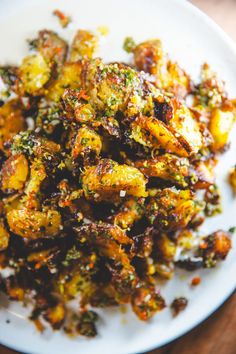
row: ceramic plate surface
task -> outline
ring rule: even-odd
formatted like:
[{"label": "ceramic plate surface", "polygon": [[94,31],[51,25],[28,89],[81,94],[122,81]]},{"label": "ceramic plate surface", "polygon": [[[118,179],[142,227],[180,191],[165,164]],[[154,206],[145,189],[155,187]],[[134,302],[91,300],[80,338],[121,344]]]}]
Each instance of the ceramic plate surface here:
[{"label": "ceramic plate surface", "polygon": [[[34,38],[38,30],[45,28],[54,30],[64,37],[70,39],[77,28],[94,29],[103,24],[110,28],[110,35],[102,39],[100,55],[107,61],[130,60],[129,56],[121,49],[125,36],[133,36],[136,41],[158,37],[163,41],[165,49],[170,53],[171,58],[177,60],[194,78],[198,78],[200,66],[206,60],[226,82],[227,89],[231,97],[236,96],[236,52],[230,39],[206,16],[186,1],[182,0],[76,0],[0,0],[0,63],[19,63],[22,57],[27,54],[26,38]],[[37,354],[131,354],[143,352],[165,344],[183,334],[198,324],[215,310],[235,290],[236,280],[236,251],[234,247],[227,260],[213,270],[190,273],[178,272],[174,279],[162,285],[162,292],[169,303],[177,296],[186,296],[189,300],[189,307],[174,320],[168,308],[155,316],[150,323],[141,323],[129,310],[125,315],[118,310],[100,311],[101,319],[97,338],[90,340],[82,338],[70,339],[60,332],[52,333],[48,331],[42,335],[37,332],[32,324],[26,319],[28,311],[16,303],[7,304],[4,300],[0,301],[0,342],[6,345],[26,353]],[[223,214],[210,219],[204,226],[204,233],[222,228],[227,229],[236,224],[236,200],[234,200],[226,179],[229,168],[236,163],[236,138],[229,151],[224,154],[217,169],[217,178],[223,195]],[[71,15],[74,20],[67,29],[63,31],[52,13],[57,8]],[[189,283],[194,274],[201,275],[203,283],[194,289],[190,288]],[[233,130],[231,140],[236,136],[236,131]]]}]

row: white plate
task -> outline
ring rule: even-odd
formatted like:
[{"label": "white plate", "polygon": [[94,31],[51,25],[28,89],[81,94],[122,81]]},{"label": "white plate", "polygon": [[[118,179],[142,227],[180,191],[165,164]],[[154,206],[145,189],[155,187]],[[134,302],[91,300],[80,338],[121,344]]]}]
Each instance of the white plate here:
[{"label": "white plate", "polygon": [[[155,37],[161,38],[167,51],[192,75],[197,79],[201,62],[208,61],[212,66],[227,83],[227,88],[231,96],[236,96],[236,54],[233,43],[210,19],[184,0],[86,0],[0,0],[0,41],[1,47],[0,64],[19,61],[27,52],[26,38],[33,38],[38,30],[44,28],[54,29],[69,39],[77,28],[95,29],[100,25],[107,25],[110,29],[110,35],[102,40],[101,56],[108,60],[126,60],[130,58],[121,50],[124,37],[131,35],[138,41]],[[186,274],[184,280],[178,276],[164,286],[162,291],[169,303],[177,296],[187,296],[190,304],[185,311],[173,320],[167,308],[148,323],[139,322],[132,313],[122,314],[119,310],[109,311],[100,311],[102,320],[99,326],[99,336],[91,340],[80,338],[72,340],[60,332],[43,335],[37,333],[33,325],[25,319],[26,310],[21,308],[18,304],[12,304],[7,307],[3,305],[0,311],[0,343],[28,353],[49,354],[95,354],[127,354],[143,352],[165,344],[178,337],[198,324],[213,312],[235,290],[236,280],[236,252],[234,248],[227,260],[215,269],[210,271],[201,271],[202,285],[190,290],[189,283],[194,274]],[[210,220],[205,227],[206,232],[221,228],[228,228],[236,224],[236,204],[226,180],[229,167],[236,163],[236,138],[230,149],[224,156],[218,168],[218,181],[223,192],[223,214]],[[73,16],[73,22],[67,30],[62,30],[52,12],[56,7]],[[11,320],[10,324],[5,323],[7,319]]]}]

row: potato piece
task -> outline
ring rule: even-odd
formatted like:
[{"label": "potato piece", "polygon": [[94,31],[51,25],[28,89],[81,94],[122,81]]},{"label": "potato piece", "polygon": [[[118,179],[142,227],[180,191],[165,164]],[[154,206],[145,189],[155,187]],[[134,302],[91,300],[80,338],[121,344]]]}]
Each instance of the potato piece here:
[{"label": "potato piece", "polygon": [[131,136],[135,141],[145,146],[152,148],[164,148],[166,151],[174,153],[178,156],[187,157],[188,153],[184,146],[183,147],[176,137],[168,128],[163,122],[155,118],[151,117],[139,116],[131,125],[132,131]]},{"label": "potato piece", "polygon": [[5,250],[8,246],[9,241],[10,237],[10,235],[6,229],[4,225],[3,220],[0,220],[0,251],[1,251]]},{"label": "potato piece", "polygon": [[54,32],[49,30],[41,30],[43,31],[39,31],[38,37],[37,39],[32,41],[32,44],[36,46],[36,48],[44,58],[46,62],[49,62],[51,66],[52,65],[56,64],[58,66],[62,65],[64,62],[66,58],[68,47],[67,43]]},{"label": "potato piece", "polygon": [[81,74],[82,64],[79,62],[72,63],[68,62],[62,67],[62,69],[57,79],[52,82],[47,89],[46,96],[49,100],[57,102],[59,101],[63,93],[66,88],[77,89],[81,87]]},{"label": "potato piece", "polygon": [[4,104],[0,109],[0,148],[1,150],[5,150],[4,145],[5,142],[10,141],[12,140],[13,136],[19,132],[20,131],[25,129],[25,123],[22,112],[20,103],[15,99],[12,99]]},{"label": "potato piece", "polygon": [[234,168],[231,168],[229,175],[229,182],[231,186],[234,193],[235,195],[236,193],[236,166],[232,167]]},{"label": "potato piece", "polygon": [[194,217],[204,209],[205,204],[194,200],[194,193],[190,190],[184,190],[178,191],[173,188],[166,188],[158,192],[157,197],[151,199],[147,207],[147,214],[150,221],[158,230],[168,231],[173,231],[184,228],[189,224]]},{"label": "potato piece", "polygon": [[179,137],[178,140],[184,147],[188,152],[196,154],[199,150],[203,147],[204,143],[203,137],[200,130],[200,127],[197,121],[194,117],[192,113],[185,104],[178,102],[180,101],[172,100],[174,108],[172,117],[168,121],[167,125],[175,135]]},{"label": "potato piece", "polygon": [[60,329],[65,319],[66,313],[65,306],[61,303],[59,303],[55,306],[47,309],[46,313],[44,315],[45,319],[49,322],[54,330]]},{"label": "potato piece", "polygon": [[23,202],[24,206],[30,209],[36,209],[36,211],[39,207],[39,202],[38,193],[40,192],[40,188],[42,183],[47,176],[46,173],[45,168],[41,160],[37,159],[35,159],[32,164],[30,168],[30,176],[29,181],[25,189],[25,194],[22,199],[22,204]]},{"label": "potato piece", "polygon": [[185,158],[181,158],[174,155],[168,154],[163,154],[165,155],[155,157],[154,159],[146,160],[140,160],[135,162],[135,166],[145,175],[149,177],[156,177],[173,182],[175,184],[185,187],[188,185],[187,181],[187,177],[189,176],[189,172],[190,168],[189,160]]},{"label": "potato piece", "polygon": [[[133,109],[129,108],[128,112],[132,111],[132,115],[138,114],[142,108],[142,102],[141,98],[142,94],[142,82],[140,74],[129,66],[119,63],[104,64],[101,60],[97,59],[92,61],[87,65],[84,66],[83,75],[83,81],[84,87],[90,95],[90,103],[94,109],[103,111],[106,116],[113,118],[118,111],[125,111],[130,102]],[[136,99],[136,103],[131,103],[132,99]]]},{"label": "potato piece", "polygon": [[199,161],[199,162],[195,164],[193,173],[192,174],[191,179],[191,183],[194,187],[194,189],[203,189],[207,188],[215,183],[215,179],[213,167],[208,161]]},{"label": "potato piece", "polygon": [[199,247],[199,255],[203,257],[204,265],[204,267],[210,268],[215,266],[216,265],[218,261],[223,260],[226,258],[229,252],[232,247],[231,235],[229,232],[221,231],[223,230],[219,230],[210,235],[205,237]]},{"label": "potato piece", "polygon": [[50,77],[50,68],[43,56],[39,53],[38,53],[24,58],[19,70],[20,74],[20,78],[23,84],[23,87],[26,92],[33,95],[38,95],[43,87],[48,81]]},{"label": "potato piece", "polygon": [[134,198],[130,198],[123,203],[120,209],[116,215],[112,218],[115,225],[117,225],[123,229],[126,229],[132,226],[134,222],[138,221],[143,216],[144,212],[144,201],[145,200],[141,199],[138,200]]},{"label": "potato piece", "polygon": [[166,261],[171,261],[173,260],[176,253],[176,248],[177,248],[176,244],[172,241],[170,239],[166,234],[162,234],[161,236],[157,238],[156,243],[158,255],[162,259]]},{"label": "potato piece", "polygon": [[16,154],[18,155],[13,155],[7,159],[3,165],[1,172],[1,190],[5,193],[11,193],[15,191],[18,191],[22,190],[26,182],[28,175],[28,162],[24,155],[22,154]]},{"label": "potato piece", "polygon": [[81,226],[83,227],[74,228],[77,234],[77,238],[82,244],[86,243],[89,245],[94,245],[98,248],[100,255],[121,263],[122,266],[129,268],[131,267],[129,257],[127,253],[123,250],[122,245],[133,245],[133,240],[129,238],[123,230],[117,226],[105,223],[98,223],[100,224],[92,223],[88,224],[90,225]]},{"label": "potato piece", "polygon": [[14,210],[7,212],[7,218],[8,224],[12,232],[22,237],[32,239],[36,239],[44,237],[51,237],[56,235],[59,233],[61,226],[61,217],[58,211],[52,210],[45,212],[38,211],[26,209],[22,209],[18,210]]},{"label": "potato piece", "polygon": [[164,81],[163,85],[166,91],[171,92],[176,96],[179,98],[184,98],[191,90],[191,82],[190,78],[182,68],[175,62],[173,62],[169,60],[167,64],[167,74],[164,80]]},{"label": "potato piece", "polygon": [[227,144],[229,135],[234,122],[235,122],[235,114],[230,106],[229,107],[225,106],[222,107],[213,109],[210,120],[209,125],[209,129],[213,137],[214,141],[211,147],[214,152],[219,152],[223,150],[226,145]]},{"label": "potato piece", "polygon": [[29,182],[25,190],[25,194],[29,196],[35,195],[39,192],[41,183],[45,179],[47,175],[46,174],[45,168],[41,160],[35,159],[32,164],[30,168],[30,177]]},{"label": "potato piece", "polygon": [[136,168],[125,165],[120,165],[112,160],[104,159],[99,162],[98,166],[93,166],[86,168],[86,169],[82,176],[82,182],[85,195],[87,199],[91,199],[96,201],[105,200],[109,201],[114,200],[118,200],[126,194],[131,195],[138,197],[146,197],[147,193],[145,187],[146,181],[142,173]]},{"label": "potato piece", "polygon": [[102,148],[102,142],[100,136],[93,130],[85,126],[78,130],[72,149],[72,158],[75,159],[80,155],[83,157],[85,157],[92,154],[95,156],[99,156]]},{"label": "potato piece", "polygon": [[154,314],[160,311],[164,308],[165,308],[165,302],[163,298],[153,285],[147,284],[143,285],[142,285],[138,288],[136,290],[132,296],[132,300],[131,302],[133,311],[137,315],[140,320],[146,321],[150,319],[150,318],[154,316]]},{"label": "potato piece", "polygon": [[135,47],[133,52],[134,54],[134,62],[136,67],[140,70],[142,70],[156,76],[161,79],[162,75],[166,73],[166,56],[163,50],[162,44],[159,39],[154,39],[141,43]]},{"label": "potato piece", "polygon": [[73,40],[71,48],[70,59],[73,62],[83,59],[92,59],[94,54],[97,49],[98,45],[98,38],[92,32],[85,30],[78,30]]}]

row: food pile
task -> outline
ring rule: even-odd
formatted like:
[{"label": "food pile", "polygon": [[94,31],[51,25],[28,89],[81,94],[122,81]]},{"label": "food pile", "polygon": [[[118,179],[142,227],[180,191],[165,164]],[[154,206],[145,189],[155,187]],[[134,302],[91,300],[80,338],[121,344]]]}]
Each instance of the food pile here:
[{"label": "food pile", "polygon": [[[231,247],[231,231],[219,230],[209,235],[202,235],[198,229],[206,217],[221,212],[219,190],[215,184],[214,168],[219,155],[227,149],[230,130],[235,120],[235,102],[227,97],[223,84],[205,63],[202,68],[200,83],[195,84],[184,70],[167,56],[159,40],[150,40],[137,45],[128,37],[123,47],[133,55],[131,64],[116,62],[107,64],[95,56],[98,43],[97,35],[80,29],[74,37],[71,47],[53,31],[41,30],[36,39],[29,42],[30,54],[24,58],[20,66],[5,66],[0,68],[0,76],[5,86],[0,106],[0,162],[1,166],[0,239],[0,268],[10,268],[10,275],[0,277],[0,288],[10,299],[30,303],[33,308],[31,318],[42,331],[46,320],[55,329],[63,328],[69,334],[91,336],[96,335],[96,308],[129,304],[140,320],[147,320],[167,305],[156,285],[157,278],[171,279],[177,266],[188,270],[214,267],[218,262],[225,259]],[[69,303],[77,298],[78,309],[71,310]]]}]

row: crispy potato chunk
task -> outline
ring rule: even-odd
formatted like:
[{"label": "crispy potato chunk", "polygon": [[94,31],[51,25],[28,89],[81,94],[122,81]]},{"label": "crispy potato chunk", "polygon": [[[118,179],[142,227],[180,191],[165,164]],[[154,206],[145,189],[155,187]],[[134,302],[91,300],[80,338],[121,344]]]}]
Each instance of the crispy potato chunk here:
[{"label": "crispy potato chunk", "polygon": [[49,86],[46,93],[46,96],[49,100],[57,102],[59,101],[63,93],[66,88],[77,89],[75,88],[80,88],[81,84],[81,72],[82,64],[79,62],[75,62],[73,63],[67,62],[63,67],[57,79],[52,82]]},{"label": "crispy potato chunk", "polygon": [[172,92],[173,94],[179,98],[184,98],[191,90],[191,82],[190,78],[182,68],[175,62],[173,62],[169,60],[167,64],[167,72],[163,86],[168,92]]},{"label": "crispy potato chunk", "polygon": [[25,124],[22,112],[20,103],[15,99],[14,99],[7,102],[1,107],[0,108],[0,148],[1,150],[5,150],[4,146],[4,142],[11,141],[14,135],[25,128]]},{"label": "crispy potato chunk", "polygon": [[[132,115],[138,114],[142,107],[141,95],[142,91],[142,81],[139,73],[130,67],[126,65],[119,63],[104,64],[101,60],[94,60],[84,67],[83,74],[83,82],[85,89],[90,93],[90,104],[95,108],[104,112],[106,116],[114,116],[119,111],[125,111],[129,103],[133,108],[129,107],[128,113],[132,112]],[[138,102],[132,103],[132,99]]]},{"label": "crispy potato chunk", "polygon": [[155,118],[151,117],[140,116],[131,124],[132,130],[131,137],[137,142],[145,146],[153,148],[162,148],[166,149],[166,151],[174,153],[178,156],[187,157],[188,153],[184,146],[183,147],[176,137],[168,128],[165,123]]},{"label": "crispy potato chunk", "polygon": [[92,154],[96,156],[99,156],[102,148],[102,142],[100,136],[93,130],[85,126],[81,128],[80,128],[77,133],[75,139],[72,149],[72,158],[75,159],[79,156],[85,157]]},{"label": "crispy potato chunk", "polygon": [[189,176],[190,165],[188,159],[169,154],[163,154],[165,155],[155,157],[154,159],[144,160],[140,160],[135,162],[135,166],[145,175],[149,177],[156,177],[173,182],[175,184],[185,187],[188,185],[186,178]]},{"label": "crispy potato chunk", "polygon": [[205,267],[209,268],[214,267],[217,263],[217,261],[224,260],[227,256],[229,252],[232,247],[231,235],[227,232],[220,230],[219,230],[204,238],[203,242],[200,244],[199,249],[200,254],[203,258],[204,264]]},{"label": "crispy potato chunk", "polygon": [[169,120],[167,125],[176,133],[175,136],[179,135],[179,140],[185,148],[185,149],[191,153],[196,153],[202,148],[204,143],[199,124],[198,123],[191,112],[185,104],[178,102],[175,99],[173,104],[174,108],[173,114],[171,119]]},{"label": "crispy potato chunk", "polygon": [[156,243],[158,255],[159,256],[160,256],[162,260],[169,261],[173,260],[176,253],[176,244],[172,241],[170,239],[166,234],[161,234],[160,237],[157,238]]},{"label": "crispy potato chunk", "polygon": [[72,62],[83,59],[92,59],[94,54],[97,49],[98,45],[98,38],[92,32],[85,30],[78,30],[73,40],[71,49],[70,58]]},{"label": "crispy potato chunk", "polygon": [[0,220],[0,251],[1,251],[5,250],[8,246],[9,241],[10,237],[10,235],[6,229],[4,225],[3,220]]},{"label": "crispy potato chunk", "polygon": [[141,199],[130,198],[123,203],[120,209],[116,215],[112,218],[115,225],[117,225],[123,229],[126,229],[132,226],[134,222],[138,221],[143,215],[144,213],[144,201],[141,197]]},{"label": "crispy potato chunk", "polygon": [[7,213],[7,218],[8,224],[12,232],[22,237],[32,239],[36,239],[44,237],[51,237],[57,235],[60,230],[61,222],[61,217],[58,211],[52,210],[45,212],[38,211],[25,209],[19,210],[12,210]]},{"label": "crispy potato chunk", "polygon": [[47,309],[46,313],[44,315],[45,319],[50,323],[53,329],[60,329],[63,323],[65,318],[66,312],[64,304],[60,303],[59,303],[55,306]]},{"label": "crispy potato chunk", "polygon": [[223,150],[226,145],[227,144],[229,135],[234,122],[235,122],[235,115],[233,111],[232,107],[226,105],[220,108],[217,108],[213,109],[210,120],[209,125],[209,129],[213,137],[214,141],[211,147],[214,152],[218,152]]},{"label": "crispy potato chunk", "polygon": [[135,313],[138,317],[140,319],[144,321],[148,320],[152,317],[158,312],[165,308],[165,302],[161,295],[160,295],[159,291],[157,291],[153,285],[142,285],[140,288],[136,289],[132,297],[131,304],[132,304],[132,308]]},{"label": "crispy potato chunk", "polygon": [[18,155],[13,155],[7,159],[3,165],[1,172],[1,190],[6,193],[11,192],[22,190],[26,182],[28,175],[28,162],[24,155],[22,154],[16,154]]},{"label": "crispy potato chunk", "polygon": [[153,39],[155,40],[150,40],[142,43],[136,46],[133,51],[134,55],[134,59],[135,65],[139,70],[142,70],[149,73],[157,76],[158,77],[162,78],[162,76],[165,72],[166,62],[166,57],[164,52],[163,49],[161,41],[157,39]]},{"label": "crispy potato chunk", "polygon": [[231,186],[234,193],[236,194],[236,166],[232,167],[234,168],[231,168],[229,175],[229,182]]},{"label": "crispy potato chunk", "polygon": [[22,82],[24,90],[28,93],[33,95],[37,95],[43,87],[48,81],[50,77],[50,68],[43,56],[39,53],[38,53],[24,58],[19,70],[20,74],[20,78]]},{"label": "crispy potato chunk", "polygon": [[39,31],[38,37],[37,39],[32,41],[32,42],[36,47],[36,48],[44,58],[47,63],[48,61],[51,65],[55,64],[59,66],[63,64],[66,58],[68,47],[67,43],[54,32],[49,30],[41,30],[43,31]]},{"label": "crispy potato chunk", "polygon": [[144,197],[148,195],[145,188],[146,181],[142,173],[136,168],[125,165],[120,165],[112,160],[102,159],[97,166],[92,166],[87,168],[83,174],[82,179],[83,188],[87,199],[92,199],[96,201],[102,200],[106,200],[108,201],[112,200],[119,199],[126,194],[131,195],[138,197]]},{"label": "crispy potato chunk", "polygon": [[190,222],[199,212],[203,210],[204,206],[203,204],[199,202],[194,200],[194,193],[189,190],[184,190],[178,191],[173,188],[167,188],[160,191],[157,195],[157,197],[151,199],[149,204],[147,208],[147,213],[149,217],[150,222],[153,223],[156,228],[164,231],[166,230],[171,231],[181,229],[187,226]]},{"label": "crispy potato chunk", "polygon": [[117,226],[104,223],[96,224],[91,222],[91,224],[74,229],[77,233],[77,237],[82,244],[86,242],[89,244],[96,245],[99,249],[99,253],[104,256],[121,263],[124,267],[129,267],[130,265],[129,257],[121,247],[121,245],[131,245],[133,242],[125,233],[122,229]]}]

